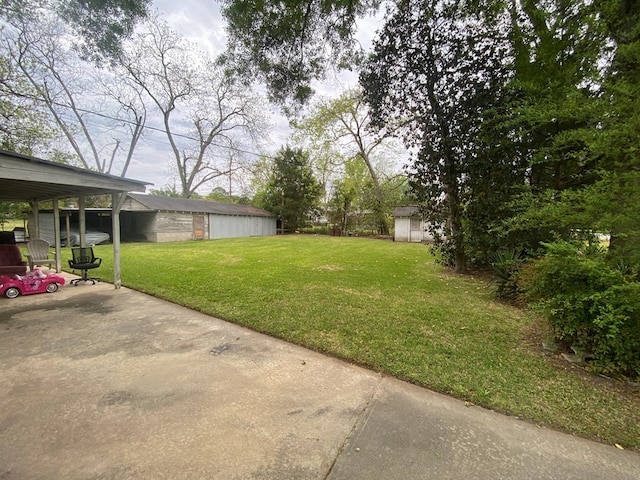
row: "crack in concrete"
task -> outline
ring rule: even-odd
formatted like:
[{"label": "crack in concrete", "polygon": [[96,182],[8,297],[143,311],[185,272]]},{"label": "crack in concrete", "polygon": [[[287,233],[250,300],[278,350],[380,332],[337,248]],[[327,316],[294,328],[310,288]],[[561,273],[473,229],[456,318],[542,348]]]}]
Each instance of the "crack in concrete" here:
[{"label": "crack in concrete", "polygon": [[338,460],[344,453],[349,442],[358,428],[362,425],[361,432],[364,430],[375,409],[377,402],[374,403],[377,396],[381,388],[382,383],[385,379],[384,375],[379,375],[379,380],[371,390],[369,397],[364,404],[362,411],[341,443],[338,449],[337,453],[326,474],[323,478],[323,480],[328,480],[331,475]]}]

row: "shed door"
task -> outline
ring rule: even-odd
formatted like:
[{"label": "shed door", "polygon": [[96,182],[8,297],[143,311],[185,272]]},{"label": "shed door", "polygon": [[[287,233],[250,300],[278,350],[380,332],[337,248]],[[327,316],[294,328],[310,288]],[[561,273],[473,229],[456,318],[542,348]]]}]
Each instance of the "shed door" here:
[{"label": "shed door", "polygon": [[412,242],[418,242],[422,241],[421,220],[418,218],[412,217],[410,220],[410,236],[409,240]]},{"label": "shed door", "polygon": [[205,238],[204,225],[205,227],[204,215],[193,215],[193,236],[194,240],[202,240]]}]

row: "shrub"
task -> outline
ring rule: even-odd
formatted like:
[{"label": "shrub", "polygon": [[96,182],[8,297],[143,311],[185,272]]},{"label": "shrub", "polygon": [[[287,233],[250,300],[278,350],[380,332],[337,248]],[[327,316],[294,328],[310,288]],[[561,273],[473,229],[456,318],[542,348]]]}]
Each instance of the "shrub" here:
[{"label": "shrub", "polygon": [[451,268],[455,267],[455,247],[452,241],[434,235],[434,240],[429,247],[431,254],[434,256],[437,263],[446,267]]},{"label": "shrub", "polygon": [[634,282],[613,286],[601,293],[593,294],[592,299],[593,305],[591,310],[594,332],[594,336],[597,340],[593,345],[594,364],[601,372],[614,373],[618,372],[636,377],[640,376],[640,283]]},{"label": "shrub", "polygon": [[548,254],[536,261],[523,271],[520,278],[527,299],[546,316],[558,339],[570,345],[576,345],[589,351],[593,359],[592,366],[597,371],[636,377],[640,376],[640,283],[629,277],[625,277],[619,269],[607,263],[605,254],[601,251],[586,248],[582,245],[563,242],[546,244]]},{"label": "shrub", "polygon": [[518,283],[519,272],[524,262],[524,257],[522,253],[516,250],[501,250],[491,255],[491,262],[494,272],[494,283],[496,286],[495,296],[502,300],[516,300],[521,292]]}]

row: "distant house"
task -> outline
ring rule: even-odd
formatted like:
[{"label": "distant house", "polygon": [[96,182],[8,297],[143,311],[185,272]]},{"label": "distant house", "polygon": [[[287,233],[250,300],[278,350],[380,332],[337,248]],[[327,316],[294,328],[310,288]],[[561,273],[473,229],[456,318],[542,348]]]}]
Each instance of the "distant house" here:
[{"label": "distant house", "polygon": [[[276,235],[276,219],[271,213],[253,206],[198,200],[139,194],[132,193],[127,196],[120,211],[121,241],[171,242],[176,241]],[[85,210],[87,231],[98,232],[105,232],[111,235],[110,209],[89,208]],[[73,208],[60,208],[61,228],[63,233],[69,228],[73,232],[78,222],[78,210]],[[40,234],[42,238],[53,241],[53,217],[51,212],[40,211]]]},{"label": "distant house", "polygon": [[427,225],[421,215],[417,206],[402,206],[395,208],[392,215],[394,218],[394,240],[401,242],[414,242],[433,241],[433,236],[426,231]]}]

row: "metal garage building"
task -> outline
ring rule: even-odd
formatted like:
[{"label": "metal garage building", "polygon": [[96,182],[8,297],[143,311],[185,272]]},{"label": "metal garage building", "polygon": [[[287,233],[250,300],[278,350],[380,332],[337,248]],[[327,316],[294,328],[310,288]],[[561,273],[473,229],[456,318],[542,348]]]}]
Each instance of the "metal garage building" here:
[{"label": "metal garage building", "polygon": [[222,203],[210,201],[136,194],[129,194],[126,199],[121,210],[121,230],[123,239],[156,242],[161,242],[273,235],[276,235],[276,218],[270,213],[254,206]]}]

